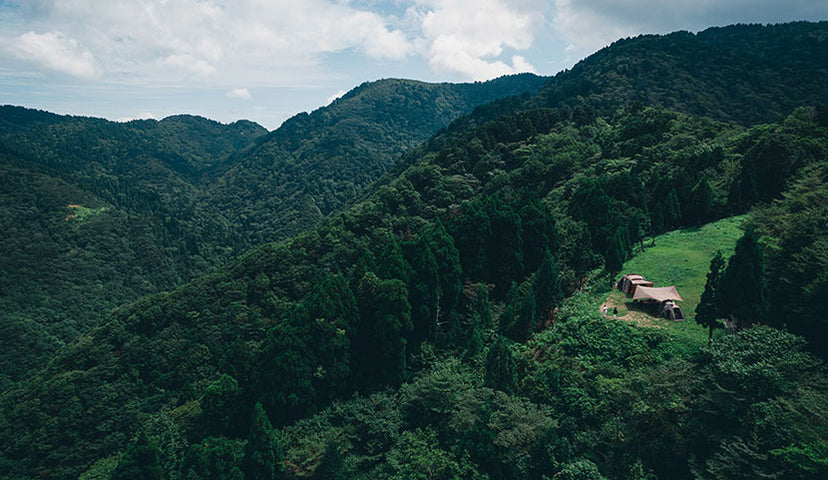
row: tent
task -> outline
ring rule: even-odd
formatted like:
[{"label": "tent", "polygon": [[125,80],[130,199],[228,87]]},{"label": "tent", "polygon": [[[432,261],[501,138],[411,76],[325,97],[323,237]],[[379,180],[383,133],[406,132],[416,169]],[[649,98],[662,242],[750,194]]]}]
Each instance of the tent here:
[{"label": "tent", "polygon": [[662,303],[660,314],[661,316],[670,320],[677,320],[675,321],[685,320],[685,317],[680,307],[671,301],[666,301]]},{"label": "tent", "polygon": [[645,287],[654,287],[654,282],[643,279],[635,279],[630,281],[626,291],[627,295],[634,295],[638,287],[644,286]]},{"label": "tent", "polygon": [[652,282],[648,282],[642,275],[636,274],[626,274],[620,278],[615,287],[620,291],[629,294],[632,292],[633,286],[633,282],[643,282],[652,286]]},{"label": "tent", "polygon": [[683,298],[679,294],[675,286],[663,287],[658,287],[638,286],[635,290],[633,298],[634,301],[651,301],[664,302],[668,300],[676,300],[683,301]]}]

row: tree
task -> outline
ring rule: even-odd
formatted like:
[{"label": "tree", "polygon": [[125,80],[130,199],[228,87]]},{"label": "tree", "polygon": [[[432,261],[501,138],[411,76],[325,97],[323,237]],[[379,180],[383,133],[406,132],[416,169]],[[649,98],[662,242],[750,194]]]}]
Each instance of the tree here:
[{"label": "tree", "polygon": [[485,362],[485,384],[490,387],[512,394],[517,391],[517,363],[512,353],[509,340],[502,336],[498,336],[494,343],[490,346]]},{"label": "tree", "polygon": [[127,448],[117,465],[112,475],[112,480],[160,480],[165,478],[159,457],[158,451],[154,444],[150,442],[142,431],[135,440]]},{"label": "tree", "polygon": [[407,346],[406,337],[412,329],[411,316],[411,308],[408,302],[408,290],[401,280],[381,280],[372,273],[368,272],[363,277],[358,289],[358,302],[360,314],[360,322],[356,337],[353,343],[353,354],[358,382],[365,388],[374,388],[385,385],[396,385],[404,379],[406,366]]},{"label": "tree", "polygon": [[548,249],[543,254],[543,259],[535,275],[533,287],[536,305],[536,320],[542,327],[551,315],[551,309],[559,305],[563,299],[563,294],[561,286],[560,268]]},{"label": "tree", "polygon": [[413,269],[408,285],[409,300],[411,307],[411,317],[413,328],[410,339],[413,348],[417,348],[423,341],[434,340],[439,316],[440,298],[440,281],[438,265],[431,247],[425,236],[420,235],[410,247],[410,257],[409,263]]},{"label": "tree", "polygon": [[261,404],[257,402],[253,409],[250,428],[242,462],[242,469],[246,479],[273,480],[277,478],[281,471],[281,464],[283,456],[281,448],[265,411]]},{"label": "tree", "polygon": [[720,302],[724,309],[725,313],[729,315],[735,324],[736,329],[750,328],[754,323],[762,321],[768,309],[768,289],[764,276],[763,257],[753,225],[748,225],[744,234],[737,242],[733,256],[729,259],[727,268],[722,278]]},{"label": "tree", "polygon": [[239,467],[241,456],[240,441],[231,440],[223,437],[207,437],[200,443],[191,445],[187,456],[184,461],[182,471],[184,480],[244,480],[244,475]]},{"label": "tree", "polygon": [[344,470],[344,463],[339,448],[335,442],[327,441],[324,453],[319,463],[316,467],[311,477],[312,480],[343,480],[346,478]]},{"label": "tree", "polygon": [[706,177],[702,177],[692,191],[692,219],[697,225],[701,225],[710,219],[713,206],[713,191]]},{"label": "tree", "polygon": [[208,435],[221,435],[225,434],[232,435],[243,432],[244,416],[241,412],[244,404],[237,381],[230,375],[222,374],[219,379],[209,384],[201,401],[204,422]]},{"label": "tree", "polygon": [[708,344],[712,343],[713,330],[716,328],[723,328],[723,324],[718,319],[722,317],[720,305],[721,301],[719,296],[720,286],[723,271],[725,264],[721,251],[717,251],[711,261],[704,290],[701,296],[700,302],[696,309],[696,316],[695,321],[700,325],[709,329]]},{"label": "tree", "polygon": [[475,296],[474,311],[480,318],[480,323],[483,328],[491,328],[492,324],[492,318],[489,298],[488,289],[485,283],[479,283],[475,291],[476,295]]},{"label": "tree", "polygon": [[626,257],[626,251],[623,244],[623,238],[621,232],[621,227],[619,227],[613,235],[606,253],[605,264],[606,271],[610,273],[612,278],[623,268],[623,264]]}]

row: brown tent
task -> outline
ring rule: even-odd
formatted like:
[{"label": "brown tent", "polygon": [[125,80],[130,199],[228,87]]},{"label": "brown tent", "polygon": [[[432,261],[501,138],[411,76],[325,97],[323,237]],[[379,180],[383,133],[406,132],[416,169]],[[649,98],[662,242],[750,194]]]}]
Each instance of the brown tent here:
[{"label": "brown tent", "polygon": [[626,293],[629,295],[634,295],[637,290],[637,288],[642,286],[647,287],[653,287],[654,283],[645,279],[641,278],[642,279],[634,279],[630,281]]},{"label": "brown tent", "polygon": [[661,302],[669,300],[676,300],[683,301],[683,298],[679,294],[675,286],[663,287],[656,287],[638,286],[635,290],[633,298],[634,301],[644,301],[651,300]]}]

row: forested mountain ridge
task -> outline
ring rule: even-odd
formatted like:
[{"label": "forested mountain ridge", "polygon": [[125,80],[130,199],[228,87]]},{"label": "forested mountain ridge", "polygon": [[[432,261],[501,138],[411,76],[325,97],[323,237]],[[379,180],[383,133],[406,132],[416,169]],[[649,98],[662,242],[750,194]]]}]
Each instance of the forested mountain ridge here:
[{"label": "forested mountain ridge", "polygon": [[802,106],[779,122],[747,127],[635,103],[607,112],[582,102],[573,107],[528,109],[525,97],[482,108],[459,122],[362,199],[293,240],[256,247],[231,264],[171,292],[148,297],[117,309],[101,324],[58,352],[46,369],[0,393],[0,474],[13,478],[120,478],[147,459],[171,478],[416,478],[426,470],[438,478],[647,478],[822,478],[826,472],[825,367],[805,350],[804,339],[765,326],[719,337],[711,347],[681,341],[667,329],[641,329],[600,319],[583,280],[592,277],[606,286],[611,274],[652,234],[748,211],[764,236],[769,269],[785,281],[767,287],[786,296],[771,295],[765,320],[819,339],[824,308],[802,308],[825,300],[826,278],[818,275],[826,233],[824,219],[828,141],[825,106]]},{"label": "forested mountain ridge", "polygon": [[99,119],[63,116],[16,107],[0,107],[0,210],[5,220],[4,239],[0,246],[0,317],[2,324],[0,359],[3,380],[17,378],[32,367],[45,362],[54,347],[75,338],[102,315],[121,303],[161,290],[170,289],[218,264],[224,252],[219,241],[199,252],[193,239],[201,231],[210,232],[217,240],[229,234],[215,214],[198,207],[202,175],[266,133],[263,127],[243,120],[226,126],[200,117],[178,116],[165,119],[117,123]]},{"label": "forested mountain ridge", "polygon": [[0,208],[8,219],[7,238],[0,247],[2,330],[0,354],[1,378],[17,379],[49,357],[47,353],[91,326],[103,314],[121,303],[174,287],[223,263],[252,244],[279,239],[315,224],[321,216],[348,199],[391,165],[401,152],[423,140],[457,116],[500,96],[537,91],[544,79],[533,75],[519,75],[476,84],[431,84],[401,80],[386,80],[363,85],[328,107],[297,116],[272,133],[247,120],[225,125],[199,117],[183,115],[122,123],[91,118],[64,116],[12,106],[0,107],[0,168],[4,182],[0,188]]},{"label": "forested mountain ridge", "polygon": [[[827,426],[804,413],[826,407],[819,363],[803,350],[801,339],[765,327],[726,341],[697,358],[698,346],[684,345],[667,333],[596,321],[597,309],[578,301],[556,314],[563,298],[578,289],[589,271],[626,259],[644,235],[744,211],[761,199],[749,196],[756,184],[773,199],[787,191],[786,182],[776,183],[767,145],[789,152],[786,178],[808,190],[825,183],[826,126],[824,110],[804,107],[779,124],[743,128],[663,110],[646,108],[588,120],[567,109],[524,112],[479,127],[436,154],[428,154],[365,199],[294,240],[253,249],[231,265],[168,294],[152,296],[118,309],[104,323],[61,350],[39,376],[10,387],[0,398],[4,475],[73,478],[82,472],[107,478],[119,461],[130,458],[128,441],[138,429],[151,439],[169,476],[232,479],[262,435],[275,435],[251,414],[265,415],[297,444],[281,443],[292,461],[271,463],[289,478],[301,478],[320,468],[325,443],[347,438],[347,463],[335,467],[356,478],[406,478],[416,461],[431,462],[462,478],[536,478],[559,472],[590,471],[594,478],[625,478],[635,468],[646,478],[690,478],[694,468],[729,478],[727,470],[740,460],[726,447],[734,441],[765,460],[753,467],[763,474],[781,469],[784,478],[799,478],[802,465],[821,461],[818,446]],[[776,408],[760,417],[725,408],[736,401],[747,409]],[[777,371],[757,370],[749,362],[770,344],[765,367]],[[746,397],[742,380],[763,386],[767,375],[779,379]],[[647,387],[667,375],[674,386],[663,394]],[[745,349],[738,338],[748,342],[752,351],[734,365],[732,355]],[[333,402],[335,407],[305,424],[300,420]],[[762,430],[765,421],[781,421],[781,430]],[[693,379],[697,368],[709,384]],[[631,436],[635,449],[617,438]],[[399,390],[373,392],[402,384]]]},{"label": "forested mountain ridge", "polygon": [[211,185],[208,198],[235,227],[247,234],[247,246],[283,239],[305,230],[349,200],[393,165],[401,154],[418,145],[459,116],[471,112],[473,108],[504,97],[536,92],[547,79],[529,73],[469,84],[430,84],[411,80],[389,79],[363,84],[327,106],[308,114],[296,115],[270,134],[254,149],[245,155]]},{"label": "forested mountain ridge", "polygon": [[538,101],[548,106],[588,104],[596,109],[609,112],[629,104],[656,105],[689,113],[747,125],[777,121],[786,116],[797,106],[825,104],[827,94],[824,87],[828,79],[828,22],[801,22],[773,25],[740,25],[711,28],[697,33],[677,32],[666,35],[647,35],[619,40],[576,64],[571,70],[559,73],[542,88]]}]

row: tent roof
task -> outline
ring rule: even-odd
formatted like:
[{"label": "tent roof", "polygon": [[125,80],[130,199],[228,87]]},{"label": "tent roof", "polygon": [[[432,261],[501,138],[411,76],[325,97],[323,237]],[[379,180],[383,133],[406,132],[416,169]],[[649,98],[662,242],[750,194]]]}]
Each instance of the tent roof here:
[{"label": "tent roof", "polygon": [[644,279],[645,278],[641,275],[637,274],[627,274],[622,277],[622,278],[626,278],[631,281],[634,280],[640,279]]},{"label": "tent roof", "polygon": [[642,278],[641,279],[637,279],[631,280],[631,283],[635,285],[642,286],[647,286],[647,285],[651,286],[655,283]]},{"label": "tent roof", "polygon": [[662,302],[668,300],[676,300],[683,301],[683,298],[679,294],[675,286],[663,287],[654,287],[638,286],[635,291],[633,300],[646,299],[650,299]]}]

